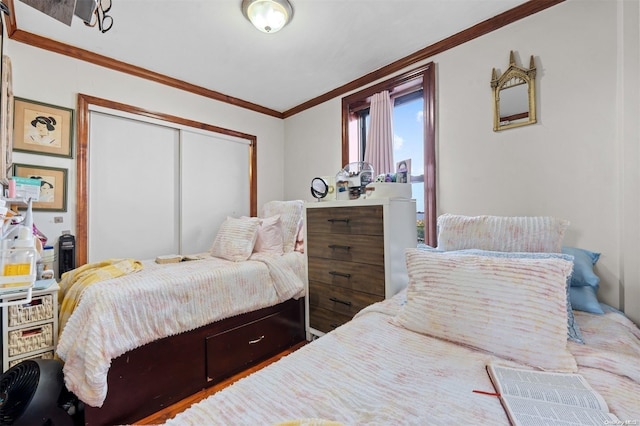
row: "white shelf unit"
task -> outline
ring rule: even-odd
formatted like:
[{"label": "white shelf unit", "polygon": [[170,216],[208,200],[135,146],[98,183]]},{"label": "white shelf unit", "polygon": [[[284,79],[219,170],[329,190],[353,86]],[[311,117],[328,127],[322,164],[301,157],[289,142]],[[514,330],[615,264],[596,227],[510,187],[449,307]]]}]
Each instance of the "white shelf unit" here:
[{"label": "white shelf unit", "polygon": [[[5,371],[23,360],[37,358],[52,359],[54,355],[58,336],[58,293],[59,287],[56,282],[45,289],[34,289],[31,302],[17,305],[2,306],[1,310],[2,320],[2,371]],[[25,297],[19,293],[2,295],[2,302],[8,302]]]}]

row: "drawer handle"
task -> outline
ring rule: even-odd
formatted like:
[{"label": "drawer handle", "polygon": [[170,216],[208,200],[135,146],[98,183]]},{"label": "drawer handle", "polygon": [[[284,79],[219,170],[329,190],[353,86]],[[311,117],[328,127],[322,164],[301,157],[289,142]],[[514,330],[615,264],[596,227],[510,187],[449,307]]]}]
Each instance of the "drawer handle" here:
[{"label": "drawer handle", "polygon": [[264,339],[266,337],[263,335],[258,338],[254,340],[249,341],[249,344],[254,344],[258,343]]},{"label": "drawer handle", "polygon": [[343,222],[347,224],[351,221],[350,220],[349,218],[332,218],[327,220],[332,223],[332,224],[336,222]]},{"label": "drawer handle", "polygon": [[333,302],[343,304],[347,306],[351,306],[353,304],[349,301],[346,301],[338,299],[334,297],[330,297],[329,299]]},{"label": "drawer handle", "polygon": [[333,250],[333,249],[337,249],[350,250],[351,247],[350,246],[342,245],[338,245],[332,244],[327,246],[329,247],[329,248]]},{"label": "drawer handle", "polygon": [[329,271],[329,274],[336,276],[339,276],[349,278],[351,277],[351,274],[347,273],[343,273],[335,271]]}]

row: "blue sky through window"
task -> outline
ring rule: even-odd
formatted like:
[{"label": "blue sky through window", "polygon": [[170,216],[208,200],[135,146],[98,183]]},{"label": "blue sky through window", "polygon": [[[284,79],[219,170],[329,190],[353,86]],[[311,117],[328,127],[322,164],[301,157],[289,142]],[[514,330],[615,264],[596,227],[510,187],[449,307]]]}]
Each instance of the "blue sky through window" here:
[{"label": "blue sky through window", "polygon": [[[394,161],[397,163],[402,160],[411,159],[411,175],[416,176],[424,174],[424,149],[423,100],[421,96],[416,99],[402,103],[394,107],[394,115],[393,119],[394,133]],[[416,202],[416,208],[418,212],[424,212],[424,182],[412,184],[412,195]]]}]

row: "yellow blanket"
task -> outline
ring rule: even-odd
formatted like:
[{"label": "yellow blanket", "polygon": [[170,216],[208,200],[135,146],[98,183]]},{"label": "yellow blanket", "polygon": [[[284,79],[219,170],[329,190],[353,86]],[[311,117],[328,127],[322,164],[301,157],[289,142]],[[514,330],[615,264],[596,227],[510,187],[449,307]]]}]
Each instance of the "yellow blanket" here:
[{"label": "yellow blanket", "polygon": [[122,276],[142,269],[142,262],[131,259],[109,259],[104,261],[87,264],[63,274],[60,283],[59,298],[62,302],[59,309],[59,334],[60,336],[67,321],[80,301],[84,290],[89,286],[97,282]]}]

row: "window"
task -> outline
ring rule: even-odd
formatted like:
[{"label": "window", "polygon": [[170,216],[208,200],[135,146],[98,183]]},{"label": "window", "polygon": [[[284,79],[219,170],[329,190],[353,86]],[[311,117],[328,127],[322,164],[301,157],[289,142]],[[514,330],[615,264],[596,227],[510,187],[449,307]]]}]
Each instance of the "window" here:
[{"label": "window", "polygon": [[388,90],[394,103],[394,162],[411,158],[412,164],[411,180],[413,196],[416,200],[418,237],[419,242],[424,242],[432,246],[436,246],[436,211],[435,174],[435,72],[433,62],[425,66],[395,77],[343,98],[343,135],[342,156],[343,164],[363,160],[369,121],[369,107],[371,96],[383,90]]}]

